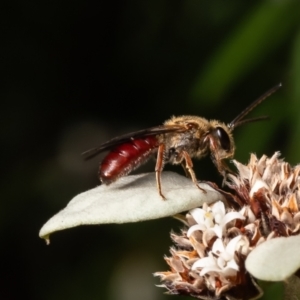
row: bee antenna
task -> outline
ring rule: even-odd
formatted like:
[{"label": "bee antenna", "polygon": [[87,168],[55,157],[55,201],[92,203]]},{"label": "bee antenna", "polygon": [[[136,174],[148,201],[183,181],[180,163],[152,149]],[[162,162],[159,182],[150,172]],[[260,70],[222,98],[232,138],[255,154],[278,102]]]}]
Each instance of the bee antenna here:
[{"label": "bee antenna", "polygon": [[236,127],[246,123],[266,119],[266,117],[261,117],[250,119],[249,119],[242,121],[243,118],[248,114],[258,105],[262,102],[268,97],[279,89],[282,85],[281,83],[280,83],[273,87],[262,95],[251,104],[235,118],[232,122],[228,124],[228,127],[232,130]]},{"label": "bee antenna", "polygon": [[[270,118],[269,116],[260,116],[262,117],[258,117],[246,119],[240,121],[234,124],[234,128],[235,128],[242,125],[249,123],[260,121],[267,120],[271,119]],[[227,126],[230,127],[230,124]]]}]

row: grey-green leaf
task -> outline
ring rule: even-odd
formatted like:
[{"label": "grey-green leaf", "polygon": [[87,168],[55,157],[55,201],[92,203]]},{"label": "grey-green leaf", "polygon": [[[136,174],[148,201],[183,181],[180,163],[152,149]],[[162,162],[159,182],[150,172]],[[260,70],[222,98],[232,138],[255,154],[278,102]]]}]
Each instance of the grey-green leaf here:
[{"label": "grey-green leaf", "polygon": [[283,237],[275,238],[262,243],[249,254],[246,260],[246,269],[255,277],[262,280],[269,281],[281,281],[285,280],[294,274],[300,267],[300,257],[299,253],[300,243],[300,237],[298,234],[297,236]]},{"label": "grey-green leaf", "polygon": [[204,202],[211,203],[220,200],[225,201],[224,197],[218,192],[206,184],[200,183],[201,188],[205,189],[206,193],[197,188],[191,180],[175,173],[171,172],[163,172],[162,177],[162,191],[167,200],[163,200],[156,187],[155,173],[150,173],[124,177],[109,186],[103,185],[80,194],[74,197],[65,208],[52,217],[40,230],[39,237],[46,239],[49,243],[49,236],[54,232],[81,225],[136,222],[160,218],[171,216],[201,206]]}]

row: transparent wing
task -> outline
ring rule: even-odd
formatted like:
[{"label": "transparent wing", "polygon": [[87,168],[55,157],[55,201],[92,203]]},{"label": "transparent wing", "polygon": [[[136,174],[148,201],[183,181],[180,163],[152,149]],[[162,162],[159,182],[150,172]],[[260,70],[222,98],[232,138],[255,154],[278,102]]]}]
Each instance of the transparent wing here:
[{"label": "transparent wing", "polygon": [[183,132],[187,130],[187,128],[183,126],[177,125],[169,125],[171,126],[161,125],[163,126],[159,126],[146,129],[126,134],[112,139],[104,143],[98,147],[90,149],[82,153],[85,159],[89,159],[97,155],[103,151],[108,150],[114,147],[115,146],[129,141],[129,140],[141,137],[152,136],[166,133],[175,132]]}]

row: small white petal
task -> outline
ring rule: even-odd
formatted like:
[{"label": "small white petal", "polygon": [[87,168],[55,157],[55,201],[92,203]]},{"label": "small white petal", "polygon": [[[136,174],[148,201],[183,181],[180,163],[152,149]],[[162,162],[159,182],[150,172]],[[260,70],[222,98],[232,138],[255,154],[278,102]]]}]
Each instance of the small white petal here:
[{"label": "small white petal", "polygon": [[253,250],[248,256],[246,260],[246,269],[255,277],[262,280],[269,281],[282,281],[288,278],[300,268],[300,257],[299,253],[300,245],[300,235],[295,236],[275,238],[262,243]]},{"label": "small white petal", "polygon": [[253,222],[257,219],[256,218],[254,214],[249,206],[244,206],[240,212],[243,216],[247,217],[248,221],[248,223],[255,223]]},{"label": "small white petal", "polygon": [[226,213],[224,203],[220,201],[217,201],[212,207],[212,211],[214,216],[215,222],[219,224],[225,215]]},{"label": "small white petal", "polygon": [[225,259],[224,261],[224,258],[220,256],[219,258],[218,256],[217,263],[217,264],[220,269],[224,269],[225,268],[227,263]]},{"label": "small white petal", "polygon": [[239,267],[234,259],[231,259],[231,260],[227,262],[227,268],[228,268],[238,271],[239,269]]},{"label": "small white petal", "polygon": [[200,184],[201,188],[205,189],[206,193],[197,188],[193,182],[187,178],[172,172],[162,172],[162,191],[167,200],[163,200],[158,193],[156,185],[155,173],[142,174],[133,176],[128,176],[121,178],[116,182],[108,186],[103,185],[78,195],[72,199],[66,207],[50,219],[40,230],[39,236],[49,241],[49,235],[57,231],[81,225],[112,223],[118,223],[135,222],[171,216],[200,206],[205,202],[212,203],[218,200],[224,200],[223,196],[206,184]]},{"label": "small white petal", "polygon": [[248,255],[248,254],[250,250],[250,243],[248,239],[244,236],[242,236],[242,237],[238,243],[236,247],[236,250],[240,252],[240,253],[244,255]]},{"label": "small white petal", "polygon": [[219,238],[221,238],[223,234],[223,228],[219,225],[215,225],[212,229],[218,237]]},{"label": "small white petal", "polygon": [[216,259],[213,255],[211,251],[210,253],[209,251],[208,256],[199,259],[193,264],[192,269],[192,270],[196,270],[197,268],[212,267],[216,267]]},{"label": "small white petal", "polygon": [[198,224],[203,224],[204,222],[205,210],[200,208],[195,208],[190,211],[190,213],[194,219]]},{"label": "small white petal", "polygon": [[200,268],[216,266],[216,262],[214,258],[210,256],[206,257],[199,259],[193,264],[192,269],[193,270],[197,270],[195,269]]},{"label": "small white petal", "polygon": [[217,238],[213,245],[212,250],[213,253],[219,255],[223,252],[225,251],[225,249],[222,239],[218,238],[218,240]]},{"label": "small white petal", "polygon": [[202,241],[205,247],[209,247],[208,246],[212,238],[214,238],[216,235],[215,231],[212,229],[210,228],[208,229],[203,232]]},{"label": "small white petal", "polygon": [[202,224],[197,224],[192,226],[188,229],[187,233],[187,237],[190,237],[193,232],[198,230],[200,231],[204,231],[206,230],[206,226]]},{"label": "small white petal", "polygon": [[235,219],[239,219],[244,220],[245,218],[241,213],[237,212],[230,212],[226,214],[222,220],[220,224],[223,227],[228,223],[234,220]]},{"label": "small white petal", "polygon": [[243,236],[239,235],[234,238],[230,240],[226,247],[226,254],[227,252],[230,257],[233,257],[234,255],[235,250],[237,250],[237,246],[242,237]]}]

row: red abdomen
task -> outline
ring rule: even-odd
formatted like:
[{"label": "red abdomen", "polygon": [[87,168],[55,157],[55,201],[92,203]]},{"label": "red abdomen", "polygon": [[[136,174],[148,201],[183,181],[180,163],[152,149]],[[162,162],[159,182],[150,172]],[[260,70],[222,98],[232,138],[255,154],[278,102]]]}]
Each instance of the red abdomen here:
[{"label": "red abdomen", "polygon": [[114,181],[121,177],[126,175],[138,167],[138,166],[147,161],[147,160],[158,146],[158,144],[156,136],[149,136],[144,138],[134,139],[127,142],[119,145],[112,149],[110,153],[104,158],[100,166],[99,173],[100,180],[105,184],[109,184]]}]

